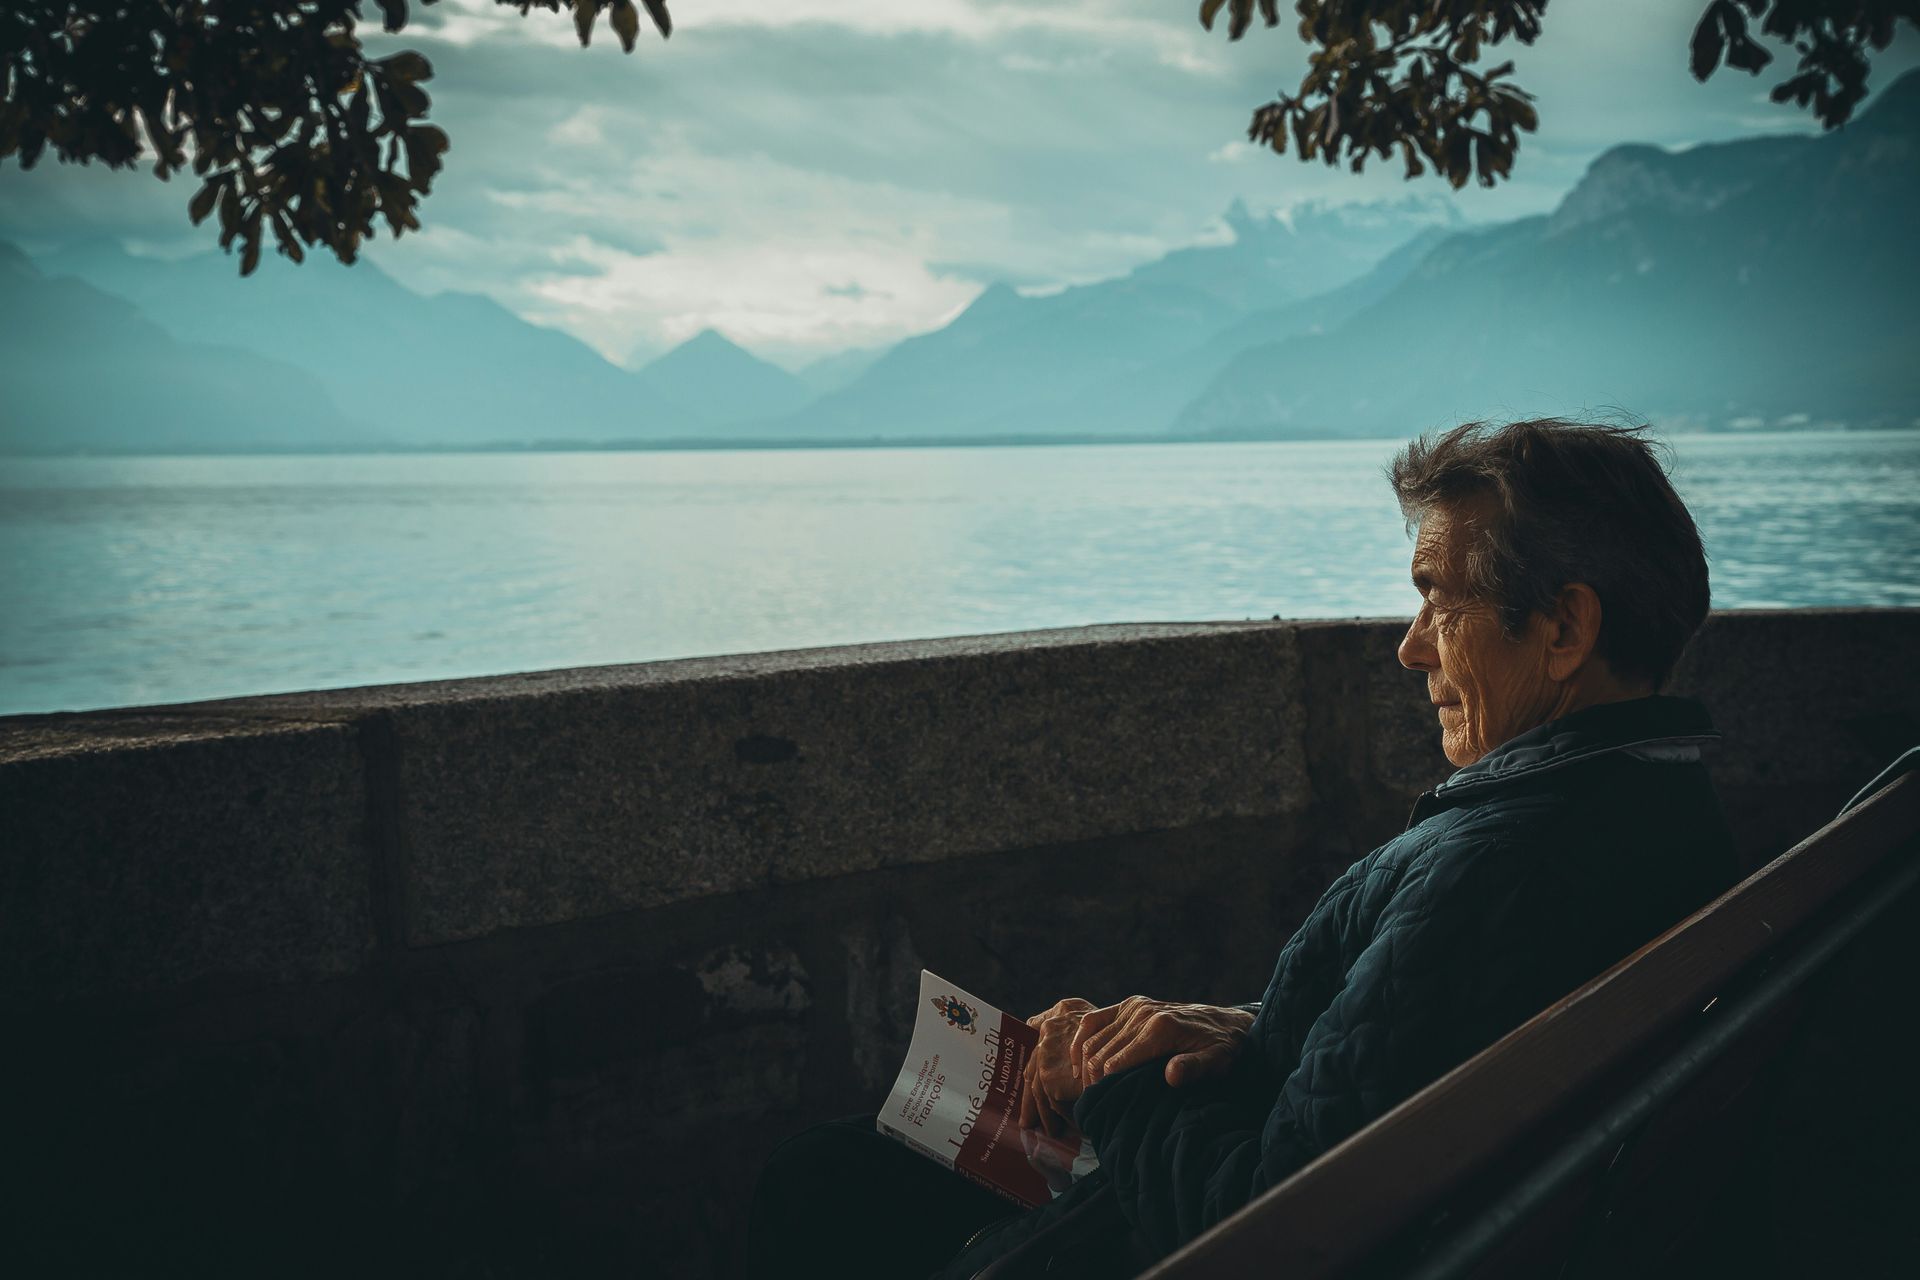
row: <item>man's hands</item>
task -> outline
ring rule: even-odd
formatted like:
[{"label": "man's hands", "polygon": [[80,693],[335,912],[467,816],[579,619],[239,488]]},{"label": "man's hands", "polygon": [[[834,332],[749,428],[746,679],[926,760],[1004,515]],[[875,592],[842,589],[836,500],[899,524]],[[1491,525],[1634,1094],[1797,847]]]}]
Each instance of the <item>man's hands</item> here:
[{"label": "man's hands", "polygon": [[1160,1057],[1166,1057],[1165,1078],[1170,1086],[1179,1087],[1226,1074],[1255,1017],[1248,1010],[1199,1004],[1165,1002],[1137,995],[1081,1016],[1070,1050],[1073,1073],[1083,1088],[1104,1077]]},{"label": "man's hands", "polygon": [[1168,1002],[1136,996],[1100,1009],[1083,999],[1067,998],[1027,1021],[1041,1033],[1027,1065],[1018,1125],[1059,1137],[1072,1132],[1072,1104],[1086,1088],[1102,1077],[1157,1058],[1167,1058],[1164,1077],[1170,1086],[1179,1087],[1226,1074],[1255,1016],[1247,1010],[1198,1004]]},{"label": "man's hands", "polygon": [[1039,1030],[1039,1040],[1027,1064],[1018,1124],[1025,1129],[1040,1128],[1050,1136],[1061,1136],[1072,1131],[1071,1105],[1084,1088],[1073,1072],[1070,1054],[1081,1019],[1096,1008],[1085,999],[1067,998],[1026,1021]]}]

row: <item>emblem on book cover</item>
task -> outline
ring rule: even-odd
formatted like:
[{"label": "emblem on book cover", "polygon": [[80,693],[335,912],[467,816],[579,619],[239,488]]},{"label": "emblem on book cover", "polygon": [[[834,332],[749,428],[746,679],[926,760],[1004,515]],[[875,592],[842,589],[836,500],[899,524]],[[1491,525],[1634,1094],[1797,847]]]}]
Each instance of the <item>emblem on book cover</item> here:
[{"label": "emblem on book cover", "polygon": [[972,1006],[950,997],[934,997],[931,1001],[932,1005],[945,1017],[950,1025],[969,1034],[976,1033],[978,1014]]}]

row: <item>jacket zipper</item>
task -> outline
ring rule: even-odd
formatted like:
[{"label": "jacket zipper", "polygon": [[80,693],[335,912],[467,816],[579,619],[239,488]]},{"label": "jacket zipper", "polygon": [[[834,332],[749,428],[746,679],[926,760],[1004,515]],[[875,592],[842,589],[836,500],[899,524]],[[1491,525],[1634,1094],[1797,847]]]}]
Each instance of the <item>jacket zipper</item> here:
[{"label": "jacket zipper", "polygon": [[973,1246],[988,1230],[1005,1222],[1009,1219],[1004,1217],[989,1222],[976,1229],[963,1244],[959,1251],[962,1255]]}]

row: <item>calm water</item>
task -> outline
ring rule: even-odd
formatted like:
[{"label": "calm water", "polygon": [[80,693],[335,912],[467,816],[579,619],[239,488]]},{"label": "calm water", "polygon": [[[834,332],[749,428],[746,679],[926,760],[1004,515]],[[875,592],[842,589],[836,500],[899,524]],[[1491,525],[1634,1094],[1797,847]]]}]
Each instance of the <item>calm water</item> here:
[{"label": "calm water", "polygon": [[[1411,614],[1406,538],[1380,472],[1395,442],[758,452],[0,460],[0,713],[88,708],[708,654],[1117,621]],[[1920,603],[1920,432],[1897,434],[1678,438],[1676,478],[1707,537],[1717,607]]]}]

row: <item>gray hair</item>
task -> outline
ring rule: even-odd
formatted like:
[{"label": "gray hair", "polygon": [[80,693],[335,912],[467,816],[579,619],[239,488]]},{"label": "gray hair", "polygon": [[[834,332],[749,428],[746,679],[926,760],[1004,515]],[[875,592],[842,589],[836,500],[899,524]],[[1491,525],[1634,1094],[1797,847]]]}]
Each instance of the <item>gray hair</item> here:
[{"label": "gray hair", "polygon": [[1432,508],[1473,508],[1478,518],[1464,562],[1469,592],[1497,606],[1507,635],[1518,637],[1533,612],[1550,612],[1562,587],[1579,581],[1593,588],[1602,606],[1602,628],[1596,651],[1618,674],[1663,685],[1710,608],[1708,569],[1699,533],[1641,426],[1594,425],[1553,418],[1498,424],[1475,422],[1417,438],[1398,453],[1387,471],[1411,533]]}]

